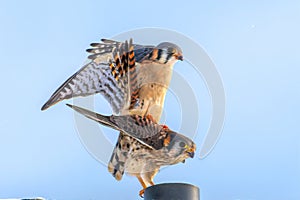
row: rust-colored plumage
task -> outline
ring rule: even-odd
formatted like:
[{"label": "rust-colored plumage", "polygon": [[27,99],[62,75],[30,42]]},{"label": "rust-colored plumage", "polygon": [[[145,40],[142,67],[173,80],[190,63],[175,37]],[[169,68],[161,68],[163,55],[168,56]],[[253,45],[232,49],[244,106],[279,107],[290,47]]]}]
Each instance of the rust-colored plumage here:
[{"label": "rust-colored plumage", "polygon": [[[172,75],[173,66],[178,60],[182,60],[182,51],[177,45],[167,42],[163,42],[156,46],[149,46],[133,44],[132,39],[124,42],[102,39],[100,43],[92,43],[91,48],[86,51],[90,53],[88,57],[90,61],[61,85],[52,95],[48,101],[43,105],[42,110],[47,109],[58,102],[74,97],[92,95],[98,93],[102,94],[110,104],[113,110],[113,115],[128,116],[136,116],[136,123],[141,122],[140,127],[150,128],[146,124],[159,122],[162,112],[166,93],[169,86]],[[159,167],[168,154],[161,157],[161,153],[157,153],[157,151],[149,148],[159,144],[145,145],[146,141],[142,142],[138,140],[131,134],[125,134],[122,128],[120,134],[112,155],[108,165],[108,170],[117,180],[121,180],[125,171],[129,171],[129,174],[136,176],[144,188],[153,184],[153,178],[158,171]],[[164,147],[170,146],[172,139],[172,133],[165,137],[156,140]],[[149,158],[140,156],[142,151],[148,152]],[[154,138],[148,141],[155,142]],[[157,167],[151,167],[152,165]]]}]

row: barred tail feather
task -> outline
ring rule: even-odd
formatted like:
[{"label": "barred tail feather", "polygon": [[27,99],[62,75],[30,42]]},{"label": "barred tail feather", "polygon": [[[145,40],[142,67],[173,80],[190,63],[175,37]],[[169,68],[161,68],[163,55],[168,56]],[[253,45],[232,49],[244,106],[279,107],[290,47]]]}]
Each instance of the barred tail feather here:
[{"label": "barred tail feather", "polygon": [[108,171],[114,176],[116,180],[121,180],[125,170],[125,165],[128,157],[128,153],[129,153],[132,147],[131,144],[131,140],[130,136],[123,134],[125,133],[120,132],[117,143],[116,144],[114,149],[110,160],[108,164]]}]

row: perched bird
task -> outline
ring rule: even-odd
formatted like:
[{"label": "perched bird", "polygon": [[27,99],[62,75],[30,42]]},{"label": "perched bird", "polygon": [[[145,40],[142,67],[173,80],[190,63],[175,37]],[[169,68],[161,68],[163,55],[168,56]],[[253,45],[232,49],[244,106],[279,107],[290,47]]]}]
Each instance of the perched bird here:
[{"label": "perched bird", "polygon": [[[139,116],[138,115],[106,116],[72,105],[67,104],[67,105],[83,115],[101,124],[117,130],[123,133],[124,140],[128,140],[130,147],[124,147],[128,148],[126,165],[125,163],[124,167],[127,174],[137,177],[144,189],[140,191],[140,195],[142,195],[145,188],[146,188],[150,185],[154,185],[153,178],[158,172],[161,166],[172,165],[181,162],[185,162],[185,159],[194,157],[196,146],[194,142],[190,139],[181,134],[174,132],[164,125],[160,125],[148,118]],[[124,144],[117,144],[116,148],[121,149]],[[122,176],[121,172],[116,172],[116,176]]]},{"label": "perched bird", "polygon": [[[156,46],[146,46],[133,44],[132,40],[123,42],[119,42],[111,40],[102,39],[102,43],[91,43],[92,48],[87,50],[91,55],[89,56],[90,62],[84,66],[67,80],[63,85],[58,88],[41,109],[44,110],[60,101],[74,97],[91,95],[98,93],[102,94],[110,104],[114,115],[138,115],[144,117],[146,116],[153,121],[159,121],[162,113],[165,97],[171,78],[174,64],[179,60],[183,60],[182,51],[177,45],[167,42],[163,42]],[[108,164],[108,170],[117,180],[121,180],[126,165],[128,165],[128,156],[135,147],[131,145],[135,139],[121,132],[119,135],[118,140]],[[141,176],[139,179],[141,183],[143,182]],[[145,181],[148,187],[150,182]]]}]

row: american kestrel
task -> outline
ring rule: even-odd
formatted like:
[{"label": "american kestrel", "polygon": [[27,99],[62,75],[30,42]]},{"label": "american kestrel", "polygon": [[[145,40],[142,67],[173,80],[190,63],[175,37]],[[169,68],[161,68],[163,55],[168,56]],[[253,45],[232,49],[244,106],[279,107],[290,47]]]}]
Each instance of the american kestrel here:
[{"label": "american kestrel", "polygon": [[[81,114],[101,124],[117,130],[123,133],[122,135],[124,143],[117,143],[116,148],[120,149],[125,148],[128,150],[123,152],[127,156],[127,160],[123,170],[115,172],[116,176],[122,176],[125,170],[126,173],[137,177],[144,189],[140,191],[140,195],[142,195],[144,190],[150,185],[154,185],[153,178],[158,172],[161,166],[172,165],[182,162],[184,163],[186,158],[193,158],[196,148],[196,144],[190,139],[181,134],[174,132],[164,125],[160,125],[148,118],[136,115],[106,116],[72,105],[66,104]],[[109,170],[117,170],[113,168]]]},{"label": "american kestrel", "polygon": [[[90,45],[94,48],[86,50],[92,54],[88,58],[92,60],[68,79],[63,85],[58,88],[41,109],[44,110],[56,103],[65,99],[80,96],[85,96],[97,93],[101,93],[108,101],[113,109],[113,113],[117,115],[128,115],[151,116],[155,121],[159,121],[162,112],[165,96],[171,79],[173,67],[176,62],[183,59],[182,50],[177,45],[167,42],[163,42],[156,46],[146,46],[133,44],[131,40],[123,43],[111,40],[103,39],[101,43],[94,43]],[[121,132],[108,165],[109,171],[117,180],[121,180],[127,162],[128,152],[131,147],[127,147],[134,139],[129,135],[125,135]]]},{"label": "american kestrel", "polygon": [[179,60],[183,60],[182,51],[177,45],[167,42],[163,42],[156,46],[146,46],[133,44],[131,39],[128,45],[127,41],[123,43],[111,40],[102,39],[102,43],[91,43],[92,48],[86,50],[92,54],[87,57],[91,60],[68,79],[55,91],[47,102],[40,109],[45,110],[51,106],[65,99],[69,99],[74,97],[90,95],[100,93],[108,100],[113,110],[114,114],[121,114],[128,113],[128,110],[136,110],[140,115],[151,114],[155,120],[159,120],[162,111],[165,95],[171,79],[173,66]]}]

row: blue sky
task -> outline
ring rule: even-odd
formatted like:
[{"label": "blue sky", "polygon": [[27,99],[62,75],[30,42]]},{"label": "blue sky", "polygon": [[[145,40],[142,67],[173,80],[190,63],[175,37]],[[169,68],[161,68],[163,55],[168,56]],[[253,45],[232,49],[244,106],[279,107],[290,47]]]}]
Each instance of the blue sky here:
[{"label": "blue sky", "polygon": [[[2,85],[0,127],[0,198],[17,197],[41,196],[50,199],[139,199],[137,193],[141,187],[135,178],[126,176],[121,182],[115,181],[104,166],[95,160],[85,149],[81,143],[75,128],[73,113],[61,103],[44,112],[39,111],[42,105],[59,85],[82,65],[86,59],[85,49],[93,42],[133,29],[147,27],[159,27],[177,31],[191,38],[203,47],[214,62],[222,78],[226,94],[226,118],[222,136],[212,153],[203,160],[195,159],[162,170],[155,179],[157,183],[178,181],[191,183],[200,187],[202,199],[216,200],[221,199],[227,200],[300,199],[300,133],[299,129],[300,95],[299,67],[300,61],[300,27],[300,1],[223,1],[163,2],[154,0],[150,2],[133,1],[129,2],[71,1],[50,1],[46,2],[29,0],[21,2],[13,1],[0,1],[0,63],[2,74],[0,81]],[[172,128],[176,129],[176,115],[167,115]],[[205,107],[207,96],[205,101],[200,103],[204,112],[209,112]],[[203,137],[199,136],[196,141],[199,146]],[[180,63],[175,68],[180,71]],[[203,86],[203,80],[199,80],[199,84]],[[173,110],[172,105],[165,109]]]}]

